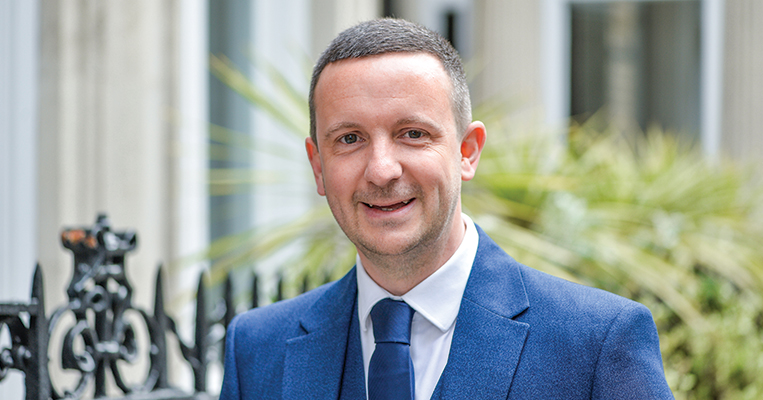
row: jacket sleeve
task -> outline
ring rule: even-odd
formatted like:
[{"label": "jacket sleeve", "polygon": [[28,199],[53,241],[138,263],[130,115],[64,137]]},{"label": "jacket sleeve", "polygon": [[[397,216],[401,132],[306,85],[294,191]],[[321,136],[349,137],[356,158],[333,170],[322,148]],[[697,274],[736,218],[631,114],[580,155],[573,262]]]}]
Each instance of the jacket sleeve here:
[{"label": "jacket sleeve", "polygon": [[623,308],[610,326],[603,343],[597,363],[593,386],[592,399],[670,399],[674,398],[665,378],[656,327],[649,310],[641,304],[631,303]]},{"label": "jacket sleeve", "polygon": [[226,334],[227,335],[226,340],[224,364],[224,374],[222,387],[219,400],[240,400],[240,395],[238,377],[238,373],[236,365],[235,335],[236,331],[236,325],[239,318],[238,316],[232,320],[227,329]]}]

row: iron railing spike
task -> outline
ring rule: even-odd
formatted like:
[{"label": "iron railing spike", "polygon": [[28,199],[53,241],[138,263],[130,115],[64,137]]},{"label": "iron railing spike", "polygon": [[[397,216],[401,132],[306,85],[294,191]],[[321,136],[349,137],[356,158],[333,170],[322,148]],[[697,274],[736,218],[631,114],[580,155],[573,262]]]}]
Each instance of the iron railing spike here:
[{"label": "iron railing spike", "polygon": [[278,279],[277,292],[276,301],[280,301],[284,299],[284,280],[283,276],[279,274]]},{"label": "iron railing spike", "polygon": [[194,387],[196,391],[201,392],[206,391],[206,340],[207,332],[206,309],[205,294],[204,271],[199,276],[196,300],[196,313],[194,353],[197,362],[194,371]]},{"label": "iron railing spike", "polygon": [[[50,397],[51,391],[51,386],[48,369],[48,320],[45,313],[45,302],[42,267],[37,263],[34,274],[31,297],[33,306],[36,302],[36,310],[30,313],[29,332],[31,336],[28,342],[29,357],[25,379],[27,390],[26,398],[29,400],[33,399],[38,400],[46,400]],[[30,386],[34,390],[29,390]]]},{"label": "iron railing spike", "polygon": [[167,372],[167,357],[166,334],[168,327],[167,318],[164,306],[163,283],[163,268],[160,262],[157,268],[155,283],[154,304],[154,320],[156,324],[154,336],[155,352],[154,361],[156,364],[154,368],[157,374],[156,379],[155,388],[169,388]]},{"label": "iron railing spike", "polygon": [[229,271],[226,278],[224,290],[225,311],[224,320],[224,325],[226,328],[232,320],[236,313],[235,311],[233,289],[232,276]]},{"label": "iron railing spike", "polygon": [[32,286],[31,295],[32,299],[36,299],[38,303],[38,307],[42,315],[44,315],[44,299],[45,297],[43,285],[43,274],[41,266],[38,261],[36,265],[33,277],[33,282]]},{"label": "iron railing spike", "polygon": [[259,289],[258,276],[255,272],[255,274],[253,274],[252,285],[252,289],[251,304],[252,308],[257,308],[259,305]]}]

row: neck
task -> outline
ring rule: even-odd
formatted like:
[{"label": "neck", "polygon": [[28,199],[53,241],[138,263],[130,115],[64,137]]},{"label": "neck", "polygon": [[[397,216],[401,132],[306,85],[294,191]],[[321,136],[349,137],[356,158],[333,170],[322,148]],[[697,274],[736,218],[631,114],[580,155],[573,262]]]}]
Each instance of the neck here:
[{"label": "neck", "polygon": [[441,237],[427,245],[418,246],[405,253],[392,255],[375,254],[364,249],[358,248],[358,254],[368,275],[380,286],[395,296],[401,296],[409,291],[440,268],[456,251],[462,242],[465,232],[465,226],[460,212],[455,215],[450,229],[446,230]]}]

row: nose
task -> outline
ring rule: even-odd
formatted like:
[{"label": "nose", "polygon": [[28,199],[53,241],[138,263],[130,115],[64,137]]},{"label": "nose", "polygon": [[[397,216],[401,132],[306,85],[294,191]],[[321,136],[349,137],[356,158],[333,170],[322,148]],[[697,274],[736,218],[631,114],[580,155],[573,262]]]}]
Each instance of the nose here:
[{"label": "nose", "polygon": [[402,166],[399,159],[399,154],[395,151],[394,144],[388,141],[377,141],[370,146],[368,157],[364,176],[367,181],[379,187],[383,187],[387,185],[391,182],[401,177],[402,173]]}]

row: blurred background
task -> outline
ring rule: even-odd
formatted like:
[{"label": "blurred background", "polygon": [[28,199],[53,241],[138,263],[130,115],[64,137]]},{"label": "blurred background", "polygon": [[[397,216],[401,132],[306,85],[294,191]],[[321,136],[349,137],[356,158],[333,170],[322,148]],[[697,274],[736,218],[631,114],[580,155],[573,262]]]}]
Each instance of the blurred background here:
[{"label": "blurred background", "polygon": [[[440,32],[454,44],[466,62],[476,116],[487,121],[490,152],[481,167],[485,179],[465,188],[465,207],[519,261],[571,280],[604,288],[644,302],[654,313],[660,332],[668,379],[678,398],[761,398],[763,389],[754,379],[763,372],[761,225],[759,181],[763,146],[763,2],[755,0],[249,0],[0,0],[0,301],[27,300],[36,261],[43,267],[49,309],[65,301],[64,283],[71,277],[72,260],[58,242],[61,227],[92,225],[98,212],[107,212],[115,229],[134,228],[139,234],[139,250],[128,258],[128,277],[134,284],[137,304],[150,308],[154,271],[160,263],[167,267],[168,307],[184,322],[193,312],[191,296],[199,271],[210,270],[213,287],[230,270],[242,277],[262,276],[261,305],[274,300],[278,276],[307,287],[341,276],[355,259],[345,243],[328,252],[320,239],[342,237],[336,227],[308,228],[333,223],[316,193],[302,145],[307,132],[306,96],[311,65],[335,34],[358,21],[385,16],[407,18]],[[21,398],[21,379],[0,385],[3,398]],[[708,331],[716,324],[738,326],[715,341]],[[629,225],[604,238],[593,234],[624,220]],[[612,204],[639,205],[607,220]],[[619,243],[627,246],[617,255],[596,253],[601,248],[616,249]],[[579,179],[585,177],[612,185],[593,188]],[[731,347],[746,355],[723,360]],[[293,254],[316,262],[294,262]]]}]

